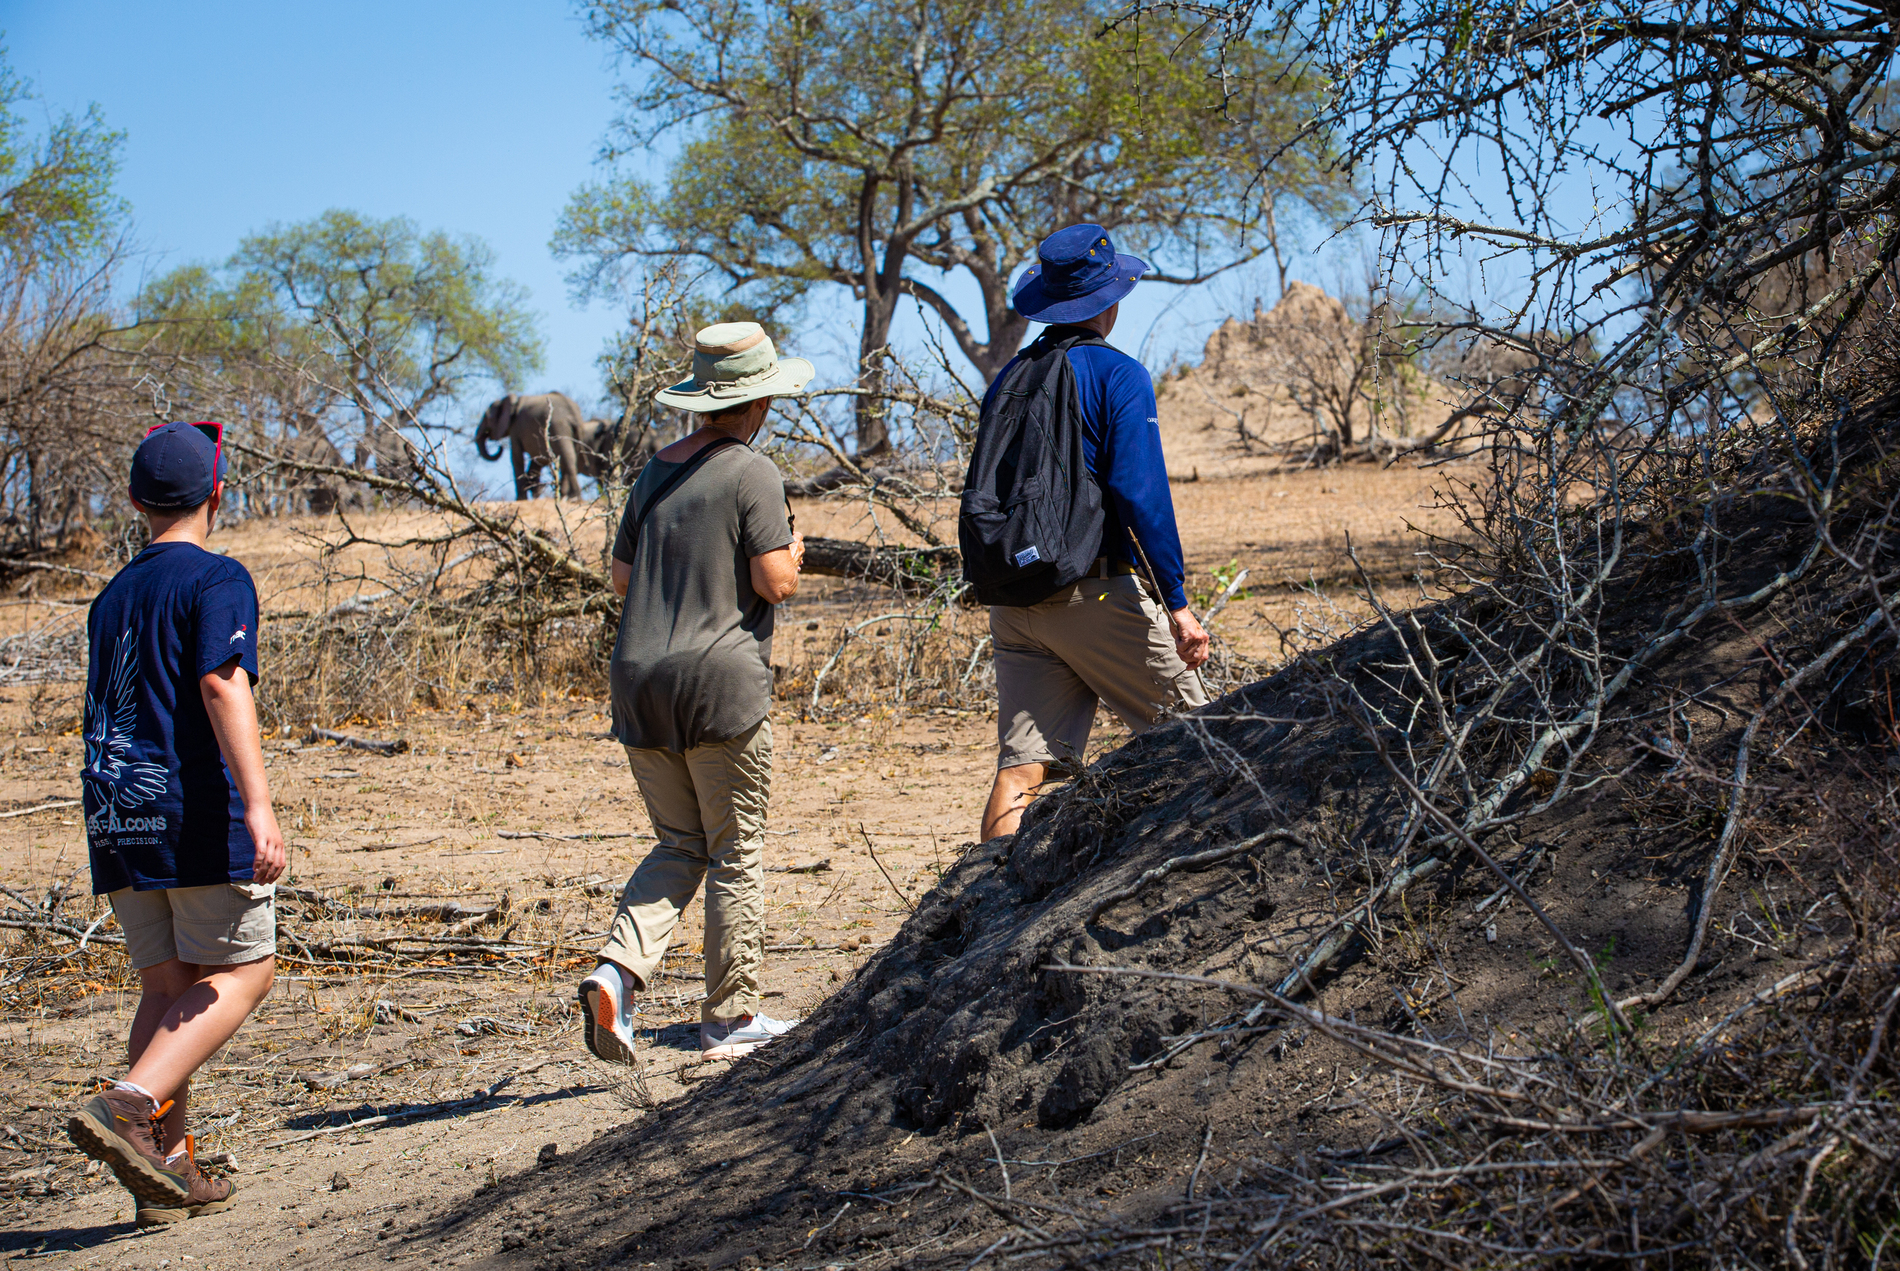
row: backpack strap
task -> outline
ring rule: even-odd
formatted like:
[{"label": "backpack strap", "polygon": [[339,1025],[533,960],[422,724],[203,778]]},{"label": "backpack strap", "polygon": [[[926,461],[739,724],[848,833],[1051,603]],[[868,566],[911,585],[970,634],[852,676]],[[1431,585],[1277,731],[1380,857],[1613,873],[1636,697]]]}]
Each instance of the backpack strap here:
[{"label": "backpack strap", "polygon": [[716,440],[703,447],[660,483],[648,499],[643,502],[636,513],[635,522],[630,538],[629,551],[636,551],[641,530],[647,517],[663,498],[701,466],[713,453],[731,446],[747,444],[738,439],[728,436]]}]

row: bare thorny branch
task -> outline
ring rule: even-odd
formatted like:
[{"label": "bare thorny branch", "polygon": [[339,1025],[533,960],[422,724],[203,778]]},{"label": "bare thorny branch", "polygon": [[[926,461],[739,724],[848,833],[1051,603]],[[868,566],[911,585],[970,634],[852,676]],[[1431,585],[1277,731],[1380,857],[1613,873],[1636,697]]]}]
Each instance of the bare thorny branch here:
[{"label": "bare thorny branch", "polygon": [[[1241,0],[1185,6],[1239,38],[1251,28],[1298,39],[1334,96],[1313,126],[1332,135],[1368,190],[1358,223],[1380,241],[1386,287],[1430,300],[1420,331],[1514,350],[1507,384],[1472,385],[1488,478],[1444,491],[1464,529],[1421,553],[1422,610],[1395,613],[1366,581],[1374,619],[1352,639],[1362,656],[1317,648],[1282,675],[1322,718],[1349,721],[1392,796],[1365,825],[1367,878],[1326,924],[1282,940],[1291,968],[1267,985],[1202,981],[1240,1003],[1140,1066],[1165,1065],[1192,1046],[1312,1029],[1388,1079],[1436,1092],[1426,1105],[1369,1102],[1390,1134],[1328,1167],[1242,1156],[1227,1194],[1131,1222],[995,1195],[982,1202],[1014,1228],[985,1258],[1337,1265],[1693,1258],[1716,1265],[1865,1263],[1887,1247],[1900,1126],[1891,1113],[1896,913],[1892,789],[1878,752],[1900,740],[1886,695],[1896,663],[1892,382],[1900,369],[1896,144],[1886,98],[1900,36],[1888,15],[1840,4],[1670,6],[1283,4]],[[1376,946],[1411,891],[1470,860],[1501,882],[1585,988],[1585,1017],[1520,1055],[1489,1037],[1379,1028],[1331,1015],[1313,1000],[1344,954]],[[1682,862],[1689,905],[1679,954],[1634,993],[1613,999],[1595,960],[1538,899],[1539,846],[1508,854],[1494,846],[1602,798],[1633,802],[1666,795],[1706,818],[1710,834],[1651,846]],[[1709,1031],[1670,1044],[1683,987],[1704,971],[1733,873],[1752,853],[1756,872],[1786,866],[1852,872],[1860,899],[1829,956],[1751,996]],[[1467,250],[1481,259],[1489,294],[1450,296]],[[1804,737],[1849,755],[1845,771],[1802,767]],[[1771,789],[1756,777],[1765,752],[1809,780]],[[1267,718],[1241,710],[1189,720],[1197,735]],[[1789,801],[1830,809],[1832,841]],[[1064,966],[1064,973],[1156,975],[1136,968]]]}]

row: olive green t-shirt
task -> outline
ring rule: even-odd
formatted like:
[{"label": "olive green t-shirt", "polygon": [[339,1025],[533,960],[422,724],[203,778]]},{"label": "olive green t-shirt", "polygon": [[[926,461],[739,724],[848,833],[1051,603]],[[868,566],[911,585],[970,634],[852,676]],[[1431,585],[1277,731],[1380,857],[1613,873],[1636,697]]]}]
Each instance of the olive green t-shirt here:
[{"label": "olive green t-shirt", "polygon": [[654,459],[647,463],[631,491],[612,555],[632,568],[609,673],[614,736],[628,747],[677,751],[738,737],[767,716],[772,688],[770,657],[775,608],[758,595],[751,584],[750,558],[788,545],[792,539],[781,476],[772,461],[743,445],[727,445],[664,494],[630,542],[635,519],[648,497],[682,465]]}]

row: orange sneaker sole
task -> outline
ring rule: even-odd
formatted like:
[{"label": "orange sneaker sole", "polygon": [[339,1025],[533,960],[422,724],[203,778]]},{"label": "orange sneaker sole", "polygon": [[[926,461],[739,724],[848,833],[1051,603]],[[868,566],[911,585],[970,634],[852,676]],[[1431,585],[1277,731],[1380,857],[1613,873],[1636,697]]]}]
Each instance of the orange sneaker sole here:
[{"label": "orange sneaker sole", "polygon": [[617,1008],[610,993],[600,991],[597,985],[589,983],[582,986],[579,995],[583,1007],[585,1044],[590,1053],[605,1062],[633,1066],[637,1061],[631,1044],[616,1032]]}]

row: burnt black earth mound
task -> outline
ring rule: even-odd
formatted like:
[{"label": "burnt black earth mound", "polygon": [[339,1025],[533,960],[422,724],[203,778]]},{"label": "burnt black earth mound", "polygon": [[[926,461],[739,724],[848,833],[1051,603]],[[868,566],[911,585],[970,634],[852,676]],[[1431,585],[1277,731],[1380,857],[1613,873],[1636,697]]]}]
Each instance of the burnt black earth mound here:
[{"label": "burnt black earth mound", "polygon": [[[1813,561],[1811,512],[1772,490],[1720,503],[1727,593],[1756,597],[1655,651],[1655,635],[1680,619],[1709,549],[1696,524],[1652,521],[1612,568],[1593,630],[1601,659],[1647,659],[1621,699],[1597,713],[1588,763],[1526,765],[1526,736],[1498,730],[1439,798],[1467,803],[1496,788],[1509,826],[1483,835],[1491,863],[1422,827],[1418,803],[1394,772],[1429,770],[1430,751],[1394,755],[1421,709],[1441,709],[1451,728],[1501,682],[1484,642],[1517,618],[1481,592],[1373,625],[1203,709],[1134,740],[1034,806],[1020,834],[969,847],[888,944],[789,1038],[544,1169],[498,1182],[416,1234],[423,1251],[493,1266],[967,1266],[998,1243],[1126,1264],[1179,1261],[1214,1224],[1231,1261],[1333,1211],[1326,1180],[1345,1169],[1413,1169],[1430,1212],[1308,1241],[1301,1261],[1410,1261],[1407,1232],[1467,1205],[1473,1194],[1443,1191],[1443,1169],[1502,1170],[1513,1151],[1538,1170],[1562,1144],[1660,1172],[1603,1212],[1604,1236],[1552,1238],[1551,1257],[1588,1256],[1591,1240],[1650,1240],[1623,1208],[1684,1183],[1720,1134],[1748,1135],[1721,1186],[1786,1167],[1799,1182],[1819,1106],[1751,1070],[1738,1025],[1709,1024],[1796,991],[1846,994],[1845,948],[1875,939],[1891,834],[1870,830],[1852,867],[1815,856],[1886,784],[1896,729],[1885,705],[1892,646],[1845,575],[1780,583]],[[1851,656],[1832,654],[1801,728],[1777,733],[1773,773],[1701,950],[1678,988],[1617,1024],[1605,1000],[1652,991],[1684,962],[1709,866],[1721,849],[1732,763],[1749,725],[1793,672],[1858,631],[1867,637]],[[1891,1075],[1880,1030],[1839,1069],[1850,1103]],[[1718,1065],[1661,1113],[1630,1111],[1711,1054]],[[1709,1190],[1674,1193],[1655,1225],[1667,1233],[1706,1217],[1680,1197],[1725,1199]],[[1456,1089],[1419,1075],[1458,1048],[1481,1057]],[[1588,1171],[1581,1187],[1546,1184],[1559,1219],[1590,1209]],[[1560,666],[1529,695],[1543,701],[1588,677]],[[1415,882],[1366,914],[1354,907],[1409,868]],[[1261,1005],[1256,989],[1277,987],[1326,1018]],[[1424,697],[1400,691],[1424,648],[1432,668]],[[1535,1060],[1508,1081],[1481,1056]],[[1509,1145],[1548,1131],[1559,1144]]]}]

